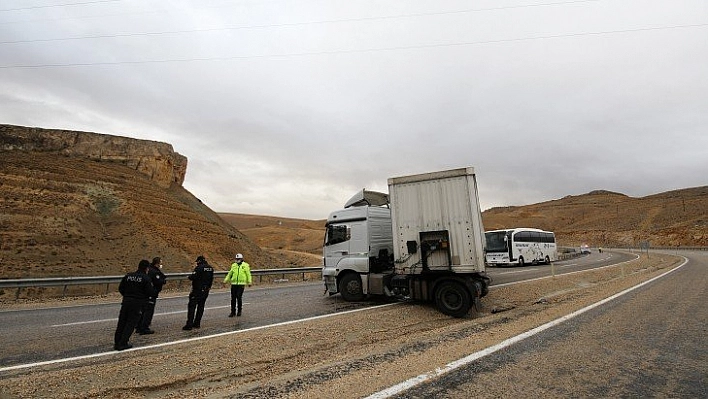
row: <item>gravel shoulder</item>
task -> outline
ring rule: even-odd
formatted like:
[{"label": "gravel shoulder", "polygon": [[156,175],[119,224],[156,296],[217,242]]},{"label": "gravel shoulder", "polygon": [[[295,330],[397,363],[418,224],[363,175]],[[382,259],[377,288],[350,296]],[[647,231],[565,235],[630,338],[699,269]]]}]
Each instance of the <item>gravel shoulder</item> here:
[{"label": "gravel shoulder", "polygon": [[442,315],[430,306],[406,303],[261,330],[241,332],[230,335],[158,348],[124,352],[109,356],[4,373],[0,379],[0,398],[30,397],[79,398],[121,397],[126,398],[178,398],[191,397],[214,398],[263,398],[267,397],[302,398],[339,396],[362,397],[446,364],[617,293],[679,265],[682,258],[669,255],[652,255],[631,262],[598,270],[556,277],[492,289],[482,301],[483,308],[477,318],[455,319]]}]

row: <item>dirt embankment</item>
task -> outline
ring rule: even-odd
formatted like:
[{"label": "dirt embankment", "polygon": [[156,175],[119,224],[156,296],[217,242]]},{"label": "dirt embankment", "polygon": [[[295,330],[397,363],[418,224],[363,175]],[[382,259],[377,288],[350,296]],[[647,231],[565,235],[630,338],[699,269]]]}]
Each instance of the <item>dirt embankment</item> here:
[{"label": "dirt embankment", "polygon": [[277,397],[301,398],[343,396],[362,397],[470,354],[581,308],[659,274],[679,264],[679,258],[666,255],[660,255],[594,271],[562,276],[493,289],[483,300],[483,309],[477,318],[455,319],[444,316],[430,307],[407,303],[261,330],[245,332],[201,341],[154,349],[120,353],[116,355],[6,374],[0,382],[0,390],[10,397],[98,398],[109,397],[138,398],[152,397],[169,398],[199,397],[218,398],[226,397],[255,398]]}]

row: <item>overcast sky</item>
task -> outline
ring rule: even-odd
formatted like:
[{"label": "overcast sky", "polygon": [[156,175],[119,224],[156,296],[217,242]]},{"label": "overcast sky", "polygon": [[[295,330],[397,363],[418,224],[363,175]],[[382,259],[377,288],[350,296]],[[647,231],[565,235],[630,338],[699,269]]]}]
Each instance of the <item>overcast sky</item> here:
[{"label": "overcast sky", "polygon": [[189,159],[185,187],[216,211],[323,220],[361,188],[384,191],[389,177],[471,166],[476,170],[482,207],[530,204],[605,189],[637,197],[708,184],[708,3],[704,0],[489,0],[485,1],[441,0],[1,0],[0,5],[0,123],[86,131],[167,142]]}]

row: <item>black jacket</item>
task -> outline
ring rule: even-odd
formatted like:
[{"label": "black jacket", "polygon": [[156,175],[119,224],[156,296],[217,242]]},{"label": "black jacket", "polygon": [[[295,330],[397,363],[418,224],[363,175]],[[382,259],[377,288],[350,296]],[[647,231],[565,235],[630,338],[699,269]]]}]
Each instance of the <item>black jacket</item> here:
[{"label": "black jacket", "polygon": [[161,291],[163,287],[166,282],[166,277],[164,273],[158,267],[151,265],[148,269],[147,273],[153,285],[156,295]]},{"label": "black jacket", "polygon": [[208,290],[212,287],[214,269],[205,261],[199,261],[197,265],[192,273],[188,278],[192,281],[192,289],[200,291]]},{"label": "black jacket", "polygon": [[154,289],[149,277],[146,273],[139,271],[129,273],[124,276],[119,285],[119,291],[123,297],[123,302],[139,302],[146,303],[150,297],[154,296]]}]

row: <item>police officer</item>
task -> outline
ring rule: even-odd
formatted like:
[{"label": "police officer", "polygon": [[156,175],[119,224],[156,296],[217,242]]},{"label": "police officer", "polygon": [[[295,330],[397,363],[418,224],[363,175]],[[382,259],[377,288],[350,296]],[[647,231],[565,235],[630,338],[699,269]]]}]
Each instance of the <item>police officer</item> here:
[{"label": "police officer", "polygon": [[235,261],[232,265],[224,280],[224,283],[231,283],[231,312],[228,317],[241,316],[242,313],[243,295],[246,285],[251,286],[252,282],[252,278],[250,270],[250,265],[244,261],[243,255],[240,253],[235,254]]},{"label": "police officer", "polygon": [[143,307],[154,294],[154,290],[151,282],[146,272],[150,264],[149,260],[140,260],[137,271],[126,274],[121,281],[118,288],[123,298],[117,326],[114,339],[114,349],[118,351],[133,348],[128,342],[141,316],[141,311]]},{"label": "police officer", "polygon": [[203,313],[206,300],[213,282],[213,277],[214,269],[208,263],[204,257],[200,255],[196,260],[196,266],[192,273],[188,278],[192,281],[192,289],[189,296],[187,322],[182,330],[190,330],[194,328],[200,328],[200,324]]},{"label": "police officer", "polygon": [[149,267],[147,273],[154,287],[155,295],[149,299],[144,307],[140,321],[137,327],[137,332],[141,335],[152,334],[155,332],[150,327],[154,314],[156,301],[163,286],[166,282],[166,275],[161,271],[162,265],[161,257],[154,257]]}]

